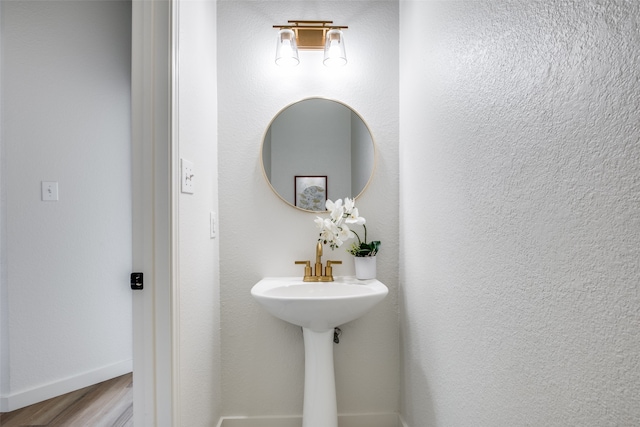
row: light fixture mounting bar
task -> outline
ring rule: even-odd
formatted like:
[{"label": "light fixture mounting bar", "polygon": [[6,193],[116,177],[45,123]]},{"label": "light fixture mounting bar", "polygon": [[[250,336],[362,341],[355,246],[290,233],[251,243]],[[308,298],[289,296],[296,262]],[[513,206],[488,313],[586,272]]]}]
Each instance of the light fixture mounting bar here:
[{"label": "light fixture mounting bar", "polygon": [[347,29],[349,26],[343,26],[333,25],[333,21],[311,20],[289,20],[288,24],[280,25],[274,25],[273,28],[285,29],[289,29],[293,30],[296,36],[296,41],[298,49],[303,50],[320,50],[324,49],[326,34],[330,29]]}]

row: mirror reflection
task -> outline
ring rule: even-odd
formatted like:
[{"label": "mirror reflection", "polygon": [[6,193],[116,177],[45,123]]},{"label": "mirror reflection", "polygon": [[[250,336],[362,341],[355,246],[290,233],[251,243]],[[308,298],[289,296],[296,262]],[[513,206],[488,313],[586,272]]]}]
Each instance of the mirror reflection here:
[{"label": "mirror reflection", "polygon": [[335,199],[347,197],[356,197],[362,193],[372,176],[374,167],[375,151],[372,136],[367,126],[359,115],[346,105],[336,101],[319,98],[309,98],[291,105],[280,111],[272,121],[265,134],[262,149],[262,162],[265,176],[273,189],[284,201],[297,208],[308,211],[325,211],[325,199]]}]

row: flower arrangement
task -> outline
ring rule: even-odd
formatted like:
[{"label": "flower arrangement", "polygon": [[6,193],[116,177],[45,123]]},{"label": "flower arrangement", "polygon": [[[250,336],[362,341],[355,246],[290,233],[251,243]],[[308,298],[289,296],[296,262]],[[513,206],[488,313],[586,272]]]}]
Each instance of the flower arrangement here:
[{"label": "flower arrangement", "polygon": [[[330,200],[326,200],[326,207],[329,212],[329,217],[325,218],[317,217],[314,222],[320,230],[320,238],[317,240],[325,244],[329,244],[332,250],[339,247],[346,241],[354,236],[358,239],[358,243],[354,242],[347,252],[357,257],[371,257],[376,255],[382,242],[378,241],[374,241],[367,243],[367,238],[366,219],[358,214],[359,212],[355,205],[354,199],[344,198],[344,204],[341,198],[334,202]],[[364,242],[360,237],[356,232],[349,228],[350,224],[362,225],[364,230]]]}]

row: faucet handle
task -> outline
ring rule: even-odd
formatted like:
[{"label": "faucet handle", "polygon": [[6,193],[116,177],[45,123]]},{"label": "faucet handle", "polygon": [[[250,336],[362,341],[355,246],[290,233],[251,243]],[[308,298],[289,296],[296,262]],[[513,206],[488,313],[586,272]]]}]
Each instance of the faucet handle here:
[{"label": "faucet handle", "polygon": [[342,264],[342,261],[327,260],[326,264],[325,273],[325,277],[329,278],[329,281],[333,281],[332,269],[332,265],[338,264]]},{"label": "faucet handle", "polygon": [[310,261],[295,261],[295,264],[304,264],[305,266],[304,268],[305,272],[304,274],[305,278],[309,277],[313,274],[311,274],[312,269],[311,271]]}]

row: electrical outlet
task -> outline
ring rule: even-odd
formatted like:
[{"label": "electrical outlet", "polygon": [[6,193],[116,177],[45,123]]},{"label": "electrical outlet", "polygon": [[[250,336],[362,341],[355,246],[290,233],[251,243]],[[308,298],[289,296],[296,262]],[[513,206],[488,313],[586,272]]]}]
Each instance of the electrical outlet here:
[{"label": "electrical outlet", "polygon": [[181,190],[183,193],[194,194],[194,168],[192,162],[181,158]]}]

